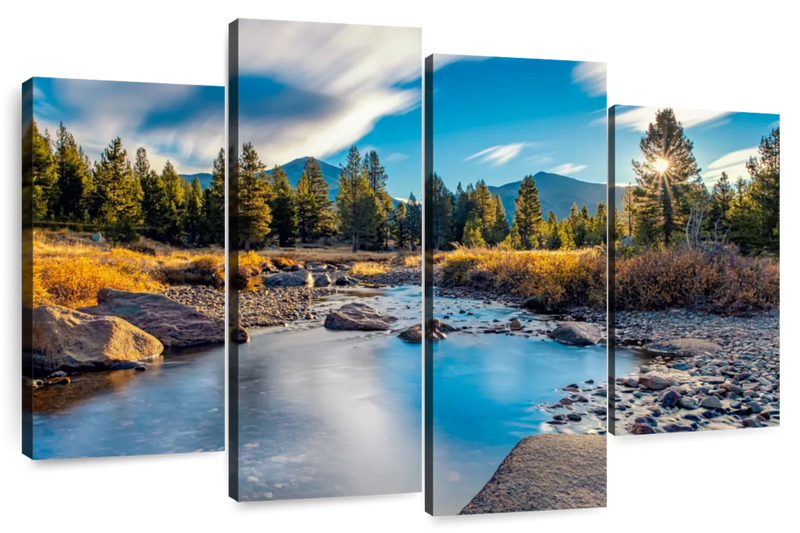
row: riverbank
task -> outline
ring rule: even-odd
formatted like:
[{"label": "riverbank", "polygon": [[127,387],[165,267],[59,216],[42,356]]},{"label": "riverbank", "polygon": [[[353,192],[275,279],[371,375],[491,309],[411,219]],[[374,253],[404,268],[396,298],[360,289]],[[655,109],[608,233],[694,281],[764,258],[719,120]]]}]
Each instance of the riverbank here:
[{"label": "riverbank", "polygon": [[[616,346],[635,346],[647,360],[636,372],[616,377],[614,422],[615,436],[771,427],[783,427],[783,332],[782,309],[774,308],[735,316],[723,316],[684,309],[672,309],[660,311],[616,311],[614,332]],[[436,290],[436,295],[442,297],[480,299],[486,302],[494,301],[514,307],[524,304],[525,299],[513,294],[499,294],[467,287],[449,287]],[[606,311],[582,307],[571,307],[562,314],[547,317],[555,321],[583,321],[594,323],[603,336],[609,335]],[[608,389],[579,387],[574,393],[582,394],[591,401],[573,405],[587,404],[589,412],[603,412],[600,405],[591,405],[593,400],[600,400]],[[552,423],[559,429],[569,419],[556,412]],[[667,353],[653,352],[661,343],[667,343]],[[673,341],[681,341],[673,348],[668,344]]]}]

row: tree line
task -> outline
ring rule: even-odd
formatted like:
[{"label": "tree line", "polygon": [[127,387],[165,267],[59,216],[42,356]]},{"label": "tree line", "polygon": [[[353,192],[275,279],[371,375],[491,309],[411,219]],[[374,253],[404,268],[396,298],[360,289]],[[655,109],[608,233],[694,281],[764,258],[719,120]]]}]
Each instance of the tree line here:
[{"label": "tree line", "polygon": [[634,243],[651,247],[661,247],[685,243],[691,247],[708,248],[733,242],[741,253],[748,255],[779,254],[779,220],[780,128],[775,128],[760,141],[757,157],[750,158],[746,165],[748,177],[738,176],[733,182],[725,171],[710,190],[703,182],[693,151],[694,145],[687,137],[673,110],[668,108],[659,110],[640,143],[644,161],[632,161],[636,181],[622,195],[622,212],[617,215],[617,235],[630,237]]},{"label": "tree line", "polygon": [[510,226],[500,195],[493,195],[483,180],[467,185],[465,190],[459,182],[455,192],[450,192],[439,175],[434,173],[431,179],[432,238],[434,249],[446,250],[458,245],[469,247],[498,246],[506,249],[519,250],[545,249],[552,250],[561,250],[606,244],[606,204],[600,201],[593,216],[584,204],[580,209],[574,203],[568,217],[559,221],[555,213],[550,211],[545,220],[542,215],[542,210],[534,177],[530,175],[524,177],[515,200],[516,214]]},{"label": "tree line", "polygon": [[[225,244],[225,152],[222,148],[213,163],[212,184],[203,190],[196,176],[191,183],[178,174],[173,164],[168,160],[159,174],[151,168],[145,148],[138,148],[132,164],[119,136],[112,140],[102,153],[99,161],[93,163],[62,122],[53,140],[48,131],[41,133],[34,121],[32,162],[33,172],[32,204],[34,221],[38,223],[73,223],[97,228],[110,240],[129,242],[137,240],[141,234],[166,243],[201,246]],[[336,236],[352,241],[353,249],[384,250],[392,244],[399,248],[414,247],[421,242],[421,206],[413,194],[396,208],[386,189],[388,175],[374,150],[362,159],[355,145],[349,150],[347,162],[342,168],[336,200],[332,202],[318,161],[309,157],[296,189],[292,188],[285,172],[277,165],[269,174],[250,143],[244,145],[239,159],[239,209],[240,247],[247,249],[276,243],[287,247],[298,241],[307,243]]]}]

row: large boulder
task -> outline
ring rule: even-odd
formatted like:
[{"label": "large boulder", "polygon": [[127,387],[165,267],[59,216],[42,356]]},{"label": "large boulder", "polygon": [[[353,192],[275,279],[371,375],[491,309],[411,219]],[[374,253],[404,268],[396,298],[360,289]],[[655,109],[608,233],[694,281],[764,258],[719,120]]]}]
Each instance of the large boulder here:
[{"label": "large boulder", "polygon": [[562,344],[577,346],[585,346],[594,345],[601,341],[602,337],[600,330],[595,325],[584,322],[563,322],[554,330],[548,335],[553,339]]},{"label": "large boulder", "polygon": [[314,279],[314,287],[327,287],[331,286],[333,282],[330,277],[327,273],[319,273]]},{"label": "large boulder", "polygon": [[720,351],[722,347],[712,342],[700,339],[690,338],[685,339],[678,339],[654,342],[646,345],[644,350],[654,353],[663,355],[686,356],[696,356],[710,354],[715,354]]},{"label": "large boulder", "polygon": [[97,316],[117,316],[138,327],[157,338],[168,348],[179,348],[214,343],[225,342],[225,327],[224,320],[212,317],[160,294],[128,292],[105,288],[99,291],[97,297],[98,305],[79,309],[79,311]]},{"label": "large boulder", "polygon": [[343,275],[338,276],[335,280],[334,284],[337,286],[351,286],[358,285],[360,282],[356,279],[343,274]]},{"label": "large boulder", "polygon": [[118,363],[128,363],[154,357],[161,354],[164,347],[158,339],[120,318],[111,316],[96,316],[59,306],[49,305],[36,308],[33,312],[33,335],[34,367],[39,372],[49,373],[59,370],[76,370],[80,371],[105,370]]},{"label": "large boulder", "polygon": [[324,327],[333,330],[351,330],[372,331],[387,330],[391,329],[391,322],[397,321],[397,318],[389,315],[385,315],[370,307],[364,304],[358,303],[347,303],[337,310],[330,311],[325,320]]},{"label": "large boulder", "polygon": [[545,434],[532,436],[522,439],[503,461],[493,476],[476,496],[458,514],[473,514],[605,507],[607,498],[606,491],[606,437],[595,435]]},{"label": "large boulder", "polygon": [[[430,334],[431,340],[441,340],[447,338],[446,332],[447,333],[455,331],[458,329],[438,319],[433,319],[433,328]],[[422,342],[422,324],[418,324],[410,327],[398,335],[400,339],[406,342],[414,344],[418,344]]]},{"label": "large boulder", "polygon": [[675,384],[674,380],[658,375],[651,374],[647,375],[639,376],[638,383],[640,386],[648,390],[658,391],[666,389]]},{"label": "large boulder", "polygon": [[264,287],[310,287],[314,286],[314,280],[310,272],[303,270],[297,270],[290,272],[281,272],[271,275],[262,277]]}]

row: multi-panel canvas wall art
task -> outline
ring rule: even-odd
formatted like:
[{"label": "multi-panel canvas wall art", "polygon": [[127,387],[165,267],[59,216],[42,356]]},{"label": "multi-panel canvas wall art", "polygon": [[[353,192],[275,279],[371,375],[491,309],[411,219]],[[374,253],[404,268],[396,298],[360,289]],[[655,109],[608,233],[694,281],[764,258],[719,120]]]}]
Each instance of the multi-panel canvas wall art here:
[{"label": "multi-panel canvas wall art", "polygon": [[779,308],[780,125],[778,115],[614,105],[609,111],[609,198],[613,198],[616,223],[612,229],[610,264],[609,374],[613,387],[610,431],[617,436],[776,426],[780,424]]},{"label": "multi-panel canvas wall art", "polygon": [[22,122],[23,406],[23,453],[34,459],[92,457],[224,450],[224,152],[224,87],[38,78],[23,83]]},{"label": "multi-panel canvas wall art", "polygon": [[425,92],[426,323],[425,386],[426,511],[435,515],[472,514],[606,506],[606,226],[605,144],[606,74],[605,63],[436,55],[426,59]]},{"label": "multi-panel canvas wall art", "polygon": [[421,42],[420,29],[239,19],[230,25],[229,162],[230,323],[236,344],[230,348],[230,495],[239,501],[271,500],[413,492],[421,490],[421,203]]}]

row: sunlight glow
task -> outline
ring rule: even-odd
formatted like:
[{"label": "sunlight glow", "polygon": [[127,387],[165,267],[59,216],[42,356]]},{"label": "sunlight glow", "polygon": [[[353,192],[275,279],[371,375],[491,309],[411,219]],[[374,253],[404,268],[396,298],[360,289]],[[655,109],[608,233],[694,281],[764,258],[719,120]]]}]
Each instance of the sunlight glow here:
[{"label": "sunlight glow", "polygon": [[666,171],[669,167],[669,162],[665,159],[661,158],[657,158],[654,163],[654,167],[657,172],[662,173]]}]

